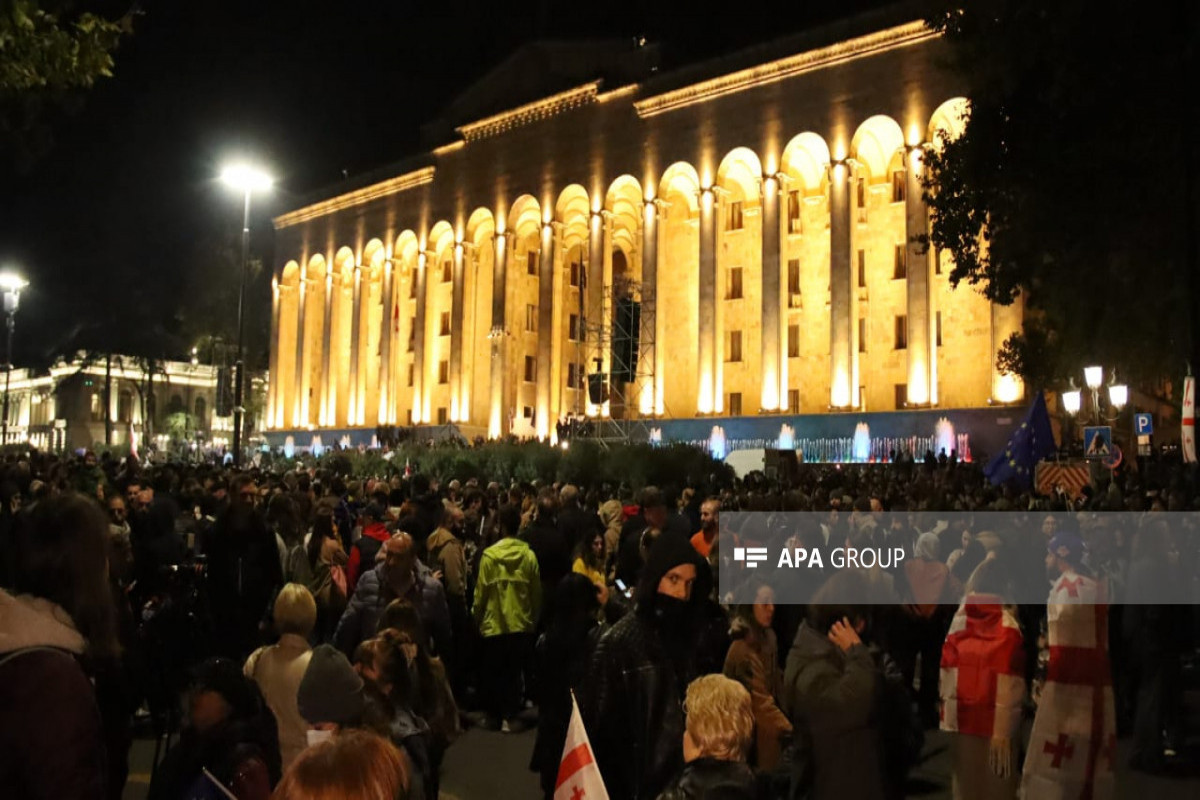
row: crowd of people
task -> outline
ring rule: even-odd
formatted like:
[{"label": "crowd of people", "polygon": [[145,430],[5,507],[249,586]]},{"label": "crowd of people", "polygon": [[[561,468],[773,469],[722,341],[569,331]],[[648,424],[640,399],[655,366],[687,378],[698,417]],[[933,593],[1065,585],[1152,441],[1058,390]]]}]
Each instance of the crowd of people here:
[{"label": "crowd of people", "polygon": [[[64,459],[37,453],[6,459],[0,484],[0,783],[16,797],[121,798],[136,724],[146,719],[161,742],[149,788],[150,798],[438,798],[445,755],[469,725],[509,733],[537,727],[530,764],[547,799],[558,789],[563,748],[576,702],[610,798],[900,798],[931,728],[952,732],[955,797],[1111,796],[1117,734],[1133,736],[1132,769],[1170,772],[1185,738],[1182,664],[1194,654],[1197,544],[1156,523],[1156,512],[1200,509],[1195,469],[1150,461],[1072,497],[994,487],[970,464],[806,465],[785,484],[758,474],[728,486],[687,486],[666,474],[652,487],[437,481],[420,474],[357,479],[318,468],[274,471],[86,456]],[[839,546],[903,548],[906,557],[885,568],[812,572],[801,603],[777,604],[770,584],[750,581],[738,605],[716,576],[734,574],[734,549],[763,543],[822,550]],[[1035,543],[973,523],[969,512],[1007,511],[1041,530]],[[1180,576],[1178,604],[1124,604],[1164,569]],[[1041,581],[1042,604],[1013,603],[1032,570]],[[1090,521],[1095,510],[1126,511],[1130,524]],[[788,528],[779,513],[803,511],[814,524]],[[731,511],[761,512],[736,529],[723,522]]]}]

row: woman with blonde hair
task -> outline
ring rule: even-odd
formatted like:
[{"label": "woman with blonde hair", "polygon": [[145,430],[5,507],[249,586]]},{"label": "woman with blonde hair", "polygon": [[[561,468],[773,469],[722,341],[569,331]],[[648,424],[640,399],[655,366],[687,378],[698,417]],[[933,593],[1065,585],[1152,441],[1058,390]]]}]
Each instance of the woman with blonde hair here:
[{"label": "woman with blonde hair", "polygon": [[745,762],[754,736],[754,718],[750,694],[740,683],[722,675],[706,675],[691,682],[687,689],[684,704],[686,723],[683,741],[684,768],[659,796],[659,800],[689,800],[710,797],[755,797],[757,793],[754,773]]},{"label": "woman with blonde hair", "polygon": [[312,655],[308,640],[317,621],[317,607],[313,596],[305,586],[295,583],[287,583],[279,593],[275,601],[273,613],[275,626],[280,636],[278,643],[254,651],[245,662],[243,673],[258,685],[268,705],[278,722],[282,766],[285,770],[305,747],[308,725],[299,712],[297,700],[299,687]]},{"label": "woman with blonde hair", "polygon": [[272,800],[409,800],[409,766],[402,752],[383,737],[366,731],[353,730],[307,748],[289,768],[272,796]]}]

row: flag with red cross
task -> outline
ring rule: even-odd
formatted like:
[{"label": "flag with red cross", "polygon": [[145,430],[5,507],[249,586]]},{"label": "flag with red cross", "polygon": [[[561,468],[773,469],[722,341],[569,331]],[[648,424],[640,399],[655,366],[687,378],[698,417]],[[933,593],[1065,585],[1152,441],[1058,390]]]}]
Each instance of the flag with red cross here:
[{"label": "flag with red cross", "polygon": [[1107,642],[1108,605],[1104,585],[1085,575],[1067,572],[1054,583],[1047,605],[1049,659],[1046,678],[1032,729],[1022,781],[1021,796],[1030,800],[1105,800],[1114,796],[1113,768],[1115,733],[1115,714]]}]

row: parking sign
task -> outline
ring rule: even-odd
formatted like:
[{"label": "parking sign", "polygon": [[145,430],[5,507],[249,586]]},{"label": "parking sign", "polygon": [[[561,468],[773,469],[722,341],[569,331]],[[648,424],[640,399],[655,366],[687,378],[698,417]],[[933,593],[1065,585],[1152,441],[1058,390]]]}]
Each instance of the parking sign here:
[{"label": "parking sign", "polygon": [[1141,435],[1149,435],[1153,433],[1153,427],[1152,414],[1148,413],[1139,413],[1135,415],[1136,434]]}]

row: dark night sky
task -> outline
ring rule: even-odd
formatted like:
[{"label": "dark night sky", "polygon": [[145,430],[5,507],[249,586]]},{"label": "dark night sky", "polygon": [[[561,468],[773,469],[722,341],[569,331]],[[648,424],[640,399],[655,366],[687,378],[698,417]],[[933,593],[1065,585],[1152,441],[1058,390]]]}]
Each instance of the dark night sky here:
[{"label": "dark night sky", "polygon": [[[345,169],[351,176],[414,153],[419,145],[419,127],[460,91],[522,43],[536,39],[643,35],[662,43],[664,67],[722,53],[866,7],[885,5],[877,0],[778,3],[778,9],[739,25],[705,10],[702,2],[608,0],[602,3],[469,3],[459,0],[423,3],[356,0],[328,3],[251,0],[143,0],[144,13],[118,51],[115,75],[84,95],[81,111],[52,118],[54,146],[31,170],[20,173],[0,157],[0,263],[17,265],[31,281],[18,319],[16,363],[40,361],[62,349],[70,331],[89,321],[133,335],[123,349],[155,350],[162,342],[131,321],[150,308],[172,332],[172,311],[186,306],[197,279],[236,280],[236,271],[192,254],[208,240],[237,241],[241,203],[214,179],[229,154],[248,153],[270,166],[279,183],[272,195],[255,205],[254,253],[270,261],[270,218],[313,190],[338,184]],[[250,327],[262,331],[268,304],[264,280],[249,299]],[[100,346],[85,333],[77,342]]]}]

